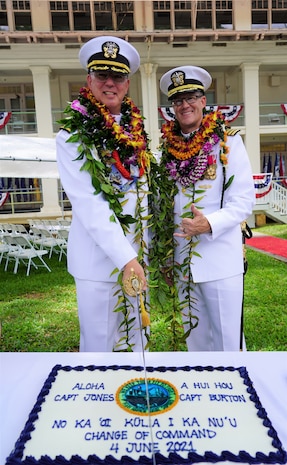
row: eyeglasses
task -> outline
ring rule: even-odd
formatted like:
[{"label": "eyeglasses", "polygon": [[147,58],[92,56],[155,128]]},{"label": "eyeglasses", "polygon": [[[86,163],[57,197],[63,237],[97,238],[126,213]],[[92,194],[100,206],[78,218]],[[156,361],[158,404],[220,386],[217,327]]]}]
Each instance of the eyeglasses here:
[{"label": "eyeglasses", "polygon": [[183,98],[179,98],[172,101],[172,105],[178,107],[179,107],[185,102],[190,105],[191,104],[195,103],[197,100],[198,99],[202,97],[202,95],[194,95]]},{"label": "eyeglasses", "polygon": [[110,77],[115,83],[119,84],[125,82],[128,77],[128,75],[126,74],[121,74],[113,72],[105,72],[95,71],[91,71],[90,74],[93,74],[97,80],[101,82],[106,82]]}]

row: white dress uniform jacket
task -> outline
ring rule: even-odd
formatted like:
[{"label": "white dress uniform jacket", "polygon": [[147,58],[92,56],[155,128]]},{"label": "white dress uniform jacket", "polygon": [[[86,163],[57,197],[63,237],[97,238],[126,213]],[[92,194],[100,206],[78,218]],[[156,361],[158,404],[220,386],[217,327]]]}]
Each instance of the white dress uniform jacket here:
[{"label": "white dress uniform jacket", "polygon": [[[125,264],[137,256],[137,246],[133,241],[133,225],[130,226],[130,233],[125,235],[119,222],[110,220],[113,213],[110,209],[108,203],[104,198],[102,193],[95,195],[89,172],[79,170],[85,161],[75,160],[78,156],[77,148],[78,144],[66,142],[71,135],[62,129],[56,136],[57,148],[57,160],[61,181],[65,191],[72,205],[72,222],[69,235],[68,246],[68,270],[74,278],[93,281],[115,282],[117,278],[116,274],[111,275],[115,268],[122,270]],[[137,197],[134,183],[126,193],[127,202],[124,207],[124,214],[131,214],[134,218]],[[143,194],[143,205],[147,206],[147,196]],[[147,186],[142,188],[147,190]]]},{"label": "white dress uniform jacket", "polygon": [[[213,153],[217,159],[216,179],[212,180],[207,179],[199,180],[195,183],[196,198],[203,197],[195,206],[206,216],[210,224],[212,232],[203,234],[193,240],[200,240],[195,249],[200,256],[194,255],[190,266],[194,282],[196,283],[213,281],[227,278],[243,273],[243,259],[241,225],[239,224],[250,216],[255,200],[255,194],[251,168],[248,156],[240,135],[228,136],[227,144],[229,148],[228,161],[226,172],[226,183],[230,177],[234,176],[233,182],[224,192],[222,209],[220,205],[223,182],[223,172],[222,165],[219,159],[219,144],[214,147]],[[178,184],[179,192],[175,199],[175,222],[179,225],[181,221],[180,215],[187,211],[183,208],[191,201],[185,194],[191,194],[191,189],[185,189]],[[177,239],[179,244],[176,250],[176,261],[182,262],[180,255],[181,249],[186,243],[186,239]]]}]

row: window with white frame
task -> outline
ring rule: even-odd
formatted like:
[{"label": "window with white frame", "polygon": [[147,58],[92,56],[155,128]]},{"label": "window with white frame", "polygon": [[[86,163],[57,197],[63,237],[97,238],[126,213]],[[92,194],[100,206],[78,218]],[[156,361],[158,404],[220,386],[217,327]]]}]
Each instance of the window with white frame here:
[{"label": "window with white frame", "polygon": [[196,18],[195,25],[196,29],[212,29],[212,1],[210,0],[206,0],[204,1],[198,1],[196,5],[196,13],[195,11]]},{"label": "window with white frame", "polygon": [[76,30],[91,30],[91,21],[90,6],[90,2],[73,1],[72,4],[72,9],[73,29]]},{"label": "window with white frame", "polygon": [[157,30],[167,30],[174,29],[174,27],[172,27],[171,8],[171,1],[153,1],[153,7],[154,29]]},{"label": "window with white frame", "polygon": [[51,23],[51,27],[52,31],[66,31],[70,30],[69,11],[69,6],[68,1],[51,1],[50,4]]},{"label": "window with white frame", "polygon": [[109,1],[96,1],[98,2],[93,2],[95,21],[95,29],[104,31],[105,30],[113,30],[113,26],[114,22],[113,19],[114,13],[113,2]]},{"label": "window with white frame", "polygon": [[269,29],[269,24],[270,22],[268,16],[268,0],[252,0],[251,7],[252,29],[256,29],[264,27]]},{"label": "window with white frame", "polygon": [[233,4],[232,0],[210,0],[188,1],[171,1],[153,1],[154,29],[167,30],[190,29],[194,30],[199,29],[233,29]]},{"label": "window with white frame", "polygon": [[12,7],[14,15],[15,30],[18,31],[27,31],[27,30],[31,31],[32,29],[31,11],[30,8],[30,1],[17,0],[13,0],[12,3]]},{"label": "window with white frame", "polygon": [[6,1],[2,1],[4,0],[0,1],[0,31],[8,31],[9,29],[8,23],[7,6]]},{"label": "window with white frame", "polygon": [[195,2],[187,1],[175,1],[174,4],[174,19],[175,29],[192,29],[192,3],[194,3]]},{"label": "window with white frame", "polygon": [[50,1],[51,22],[53,31],[64,30],[134,30],[134,1],[117,1],[111,0],[102,2],[96,1]]},{"label": "window with white frame", "polygon": [[121,1],[115,1],[114,4],[115,4],[116,26],[115,30],[134,30],[134,18],[133,16],[134,12],[133,5],[134,1],[119,2]]},{"label": "window with white frame", "polygon": [[232,29],[233,21],[233,14],[232,1],[220,0],[216,0],[215,5],[215,29]]},{"label": "window with white frame", "polygon": [[272,29],[277,28],[282,29],[286,29],[287,27],[287,0],[272,0],[271,7],[271,25]]}]

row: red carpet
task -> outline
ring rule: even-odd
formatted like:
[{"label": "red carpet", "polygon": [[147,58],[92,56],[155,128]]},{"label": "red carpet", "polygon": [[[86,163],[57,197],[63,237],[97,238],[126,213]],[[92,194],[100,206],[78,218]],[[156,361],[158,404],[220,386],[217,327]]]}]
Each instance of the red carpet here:
[{"label": "red carpet", "polygon": [[256,236],[246,240],[246,245],[263,251],[267,253],[281,257],[287,259],[287,240],[279,238],[268,236]]}]

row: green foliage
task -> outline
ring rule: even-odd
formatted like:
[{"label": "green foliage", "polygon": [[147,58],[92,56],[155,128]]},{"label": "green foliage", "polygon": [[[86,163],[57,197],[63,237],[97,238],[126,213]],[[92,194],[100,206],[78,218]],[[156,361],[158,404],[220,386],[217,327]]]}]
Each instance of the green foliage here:
[{"label": "green foliage", "polygon": [[283,224],[281,225],[276,223],[272,223],[258,228],[255,230],[260,233],[273,236],[284,239],[287,239],[287,224]]},{"label": "green foliage", "polygon": [[[48,264],[52,270],[51,274],[44,269],[31,269],[30,276],[26,277],[26,269],[21,263],[18,274],[14,275],[11,266],[5,273],[3,261],[0,267],[1,292],[0,297],[0,314],[1,328],[0,351],[55,352],[70,352],[78,350],[79,333],[75,287],[73,279],[66,270],[65,260],[58,262],[58,256],[53,255]],[[244,322],[247,347],[249,351],[287,351],[287,312],[286,308],[287,264],[259,252],[247,248],[248,270],[245,279],[245,307]],[[151,332],[149,346],[149,351],[186,351],[184,340],[184,331],[179,313],[170,312],[167,306],[165,293],[171,290],[165,281],[159,294],[155,288],[151,288]],[[287,231],[286,225],[274,228],[274,235],[285,238]],[[159,305],[159,300],[163,305]]]},{"label": "green foliage", "polygon": [[286,300],[287,278],[287,262],[279,261],[264,254],[251,250],[247,250],[247,256],[249,265],[247,273],[245,277],[245,331],[247,346],[249,350],[274,351],[287,351],[287,313]]},{"label": "green foliage", "polygon": [[11,265],[7,272],[3,272],[4,266],[2,261],[0,270],[1,282],[0,311],[1,332],[0,351],[32,351],[39,352],[49,351],[53,352],[70,351],[78,351],[79,335],[75,287],[72,277],[67,273],[65,260],[58,262],[58,256],[54,256],[47,261],[52,271],[51,273],[42,268],[35,270],[32,266],[30,276],[26,276],[26,268],[20,263],[19,272],[14,276]]}]

